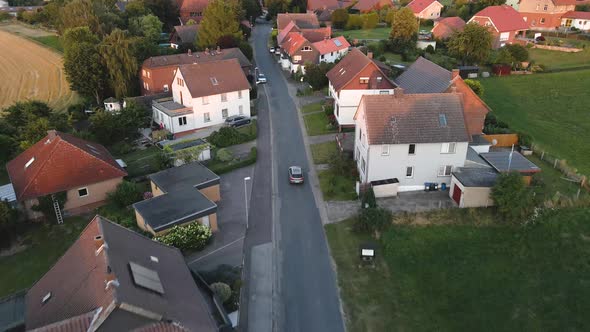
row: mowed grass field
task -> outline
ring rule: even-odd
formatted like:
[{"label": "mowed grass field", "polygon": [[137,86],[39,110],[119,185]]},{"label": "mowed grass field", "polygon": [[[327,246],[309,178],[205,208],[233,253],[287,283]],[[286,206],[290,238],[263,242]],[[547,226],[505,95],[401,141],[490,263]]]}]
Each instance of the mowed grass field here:
[{"label": "mowed grass field", "polygon": [[497,77],[481,80],[485,90],[483,99],[493,110],[497,117],[509,124],[512,129],[528,133],[533,136],[535,143],[553,155],[566,160],[572,166],[576,167],[581,173],[590,175],[590,70],[505,77]]},{"label": "mowed grass field", "polygon": [[0,77],[4,78],[0,82],[0,110],[20,100],[33,99],[47,102],[57,110],[62,110],[79,100],[79,96],[70,90],[63,69],[62,58],[60,54],[27,39],[5,31],[3,27],[0,31],[0,44],[2,48],[0,55]]},{"label": "mowed grass field", "polygon": [[[539,218],[535,224],[520,226],[496,221],[488,210],[453,209],[421,215],[421,220],[410,224],[393,226],[377,240],[353,232],[351,221],[327,225],[326,232],[333,258],[337,266],[338,280],[349,332],[410,331],[589,331],[590,323],[587,313],[590,308],[589,265],[590,243],[590,208],[553,211]],[[368,241],[378,244],[375,268],[360,267],[359,246]],[[440,219],[441,224],[427,225],[422,223]]]},{"label": "mowed grass field", "polygon": [[574,47],[582,48],[582,52],[570,53],[540,49],[529,49],[530,60],[535,62],[537,64],[541,64],[546,66],[547,70],[551,70],[573,68],[585,66],[590,66],[590,42],[581,40],[569,40],[550,37],[549,39],[554,40],[558,39],[566,43],[572,43]]}]

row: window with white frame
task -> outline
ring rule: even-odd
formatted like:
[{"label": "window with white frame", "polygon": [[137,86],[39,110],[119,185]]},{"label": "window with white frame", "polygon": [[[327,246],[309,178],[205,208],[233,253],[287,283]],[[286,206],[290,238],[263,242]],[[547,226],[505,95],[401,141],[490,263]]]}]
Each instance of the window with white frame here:
[{"label": "window with white frame", "polygon": [[416,144],[410,144],[408,150],[408,154],[411,155],[415,155],[416,149]]},{"label": "window with white frame", "polygon": [[504,32],[500,34],[500,41],[507,41],[509,39],[510,33],[511,32]]},{"label": "window with white frame", "polygon": [[211,121],[210,117],[210,113],[208,112],[207,112],[203,114],[204,118],[204,122],[209,122]]},{"label": "window with white frame", "polygon": [[242,99],[242,92],[240,89],[238,92],[238,98],[241,99]]},{"label": "window with white frame", "polygon": [[382,145],[382,149],[381,154],[383,156],[388,156],[389,154],[389,145]]},{"label": "window with white frame", "polygon": [[224,119],[228,117],[228,109],[222,109],[222,118],[224,118]]},{"label": "window with white frame", "polygon": [[78,189],[78,193],[79,197],[84,197],[88,196],[89,192],[88,194],[88,189],[85,187],[83,188]]},{"label": "window with white frame", "polygon": [[295,55],[293,58],[294,61],[297,62],[302,60],[300,59],[302,59],[300,55]]},{"label": "window with white frame", "polygon": [[181,117],[179,117],[178,120],[179,126],[183,126],[187,124],[187,117],[185,116]]},{"label": "window with white frame", "polygon": [[208,96],[203,96],[202,99],[202,104],[205,105],[209,104]]},{"label": "window with white frame", "polygon": [[147,76],[145,68],[143,71],[142,69],[142,73],[145,78]]},{"label": "window with white frame", "polygon": [[[548,5],[547,4],[545,5],[544,6],[543,10],[546,11],[548,10]],[[542,19],[543,21],[545,20],[543,19]],[[543,23],[542,21],[541,23]]]},{"label": "window with white frame", "polygon": [[184,85],[184,80],[180,78],[177,78],[177,83],[178,85],[183,87]]},{"label": "window with white frame", "polygon": [[221,100],[222,102],[226,102],[227,100],[227,95],[226,93],[222,93],[221,96]]},{"label": "window with white frame", "polygon": [[389,95],[389,91],[387,90],[382,90],[378,92],[380,93],[378,94],[383,95]]},{"label": "window with white frame", "polygon": [[450,176],[452,171],[453,166],[451,165],[444,165],[439,167],[438,176]]},{"label": "window with white frame", "polygon": [[368,84],[369,82],[369,77],[360,77],[359,82],[360,80],[360,84]]},{"label": "window with white frame", "polygon": [[412,166],[407,166],[406,169],[406,178],[412,178],[414,174],[414,167]]},{"label": "window with white frame", "polygon": [[451,154],[456,152],[456,143],[442,143],[441,146],[441,153],[446,154]]}]

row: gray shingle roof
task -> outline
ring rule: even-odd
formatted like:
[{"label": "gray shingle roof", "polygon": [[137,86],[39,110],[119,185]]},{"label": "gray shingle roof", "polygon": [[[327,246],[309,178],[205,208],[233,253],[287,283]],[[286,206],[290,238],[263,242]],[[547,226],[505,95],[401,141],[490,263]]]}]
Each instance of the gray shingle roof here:
[{"label": "gray shingle roof", "polygon": [[[399,144],[422,143],[453,142],[468,142],[469,138],[464,121],[461,96],[455,93],[421,94],[407,95],[400,89],[396,89],[394,95],[367,95],[363,96],[359,110],[363,107],[366,120],[368,144]],[[444,116],[444,123],[440,122]]]},{"label": "gray shingle roof", "polygon": [[452,73],[449,71],[422,57],[419,57],[412,65],[395,80],[396,83],[406,91],[406,93],[413,94],[436,93],[444,92],[450,86],[450,82],[452,78]]},{"label": "gray shingle roof", "polygon": [[492,166],[496,170],[499,172],[503,172],[516,171],[523,173],[533,173],[540,172],[541,168],[536,165],[518,152],[516,151],[512,152],[512,157],[510,157],[511,152],[507,150],[508,151],[497,151],[485,153],[481,153],[480,156]]},{"label": "gray shingle roof", "polygon": [[464,186],[467,187],[492,187],[495,185],[498,174],[496,171],[490,168],[459,168],[459,170],[451,174]]},{"label": "gray shingle roof", "polygon": [[195,188],[199,189],[211,186],[215,184],[219,184],[220,177],[198,162],[194,162],[171,168],[149,175],[149,178],[161,189],[166,192],[170,192],[180,190],[187,187]]}]

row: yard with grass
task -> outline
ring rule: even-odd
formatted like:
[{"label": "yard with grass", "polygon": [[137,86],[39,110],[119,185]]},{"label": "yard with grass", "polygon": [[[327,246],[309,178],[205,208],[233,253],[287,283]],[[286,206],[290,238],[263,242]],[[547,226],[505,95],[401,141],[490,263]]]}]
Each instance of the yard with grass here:
[{"label": "yard with grass", "polygon": [[541,64],[545,66],[547,70],[551,70],[571,68],[586,66],[590,66],[590,41],[560,39],[558,38],[547,38],[550,40],[559,40],[564,43],[572,43],[572,46],[583,48],[582,52],[574,53],[568,53],[564,52],[540,49],[529,49],[530,60],[534,61],[537,65]]},{"label": "yard with grass", "polygon": [[130,177],[134,177],[149,174],[158,171],[157,162],[157,157],[161,150],[154,146],[141,150],[137,150],[126,155],[116,157],[124,160],[127,165],[127,171]]},{"label": "yard with grass", "polygon": [[314,144],[310,146],[314,163],[315,164],[328,164],[338,150],[336,140],[322,143]]},{"label": "yard with grass", "polygon": [[58,36],[52,35],[47,36],[33,37],[30,38],[50,48],[61,53],[63,53],[63,46]]},{"label": "yard with grass", "polygon": [[[536,155],[526,157],[538,166],[542,168],[543,171],[534,176],[534,180],[540,180],[542,183],[539,189],[535,191],[539,194],[544,195],[545,199],[551,199],[558,191],[561,195],[565,195],[571,197],[575,196],[580,188],[579,184],[567,180],[563,174],[557,169],[552,167],[552,165],[542,160]],[[588,196],[588,192],[585,190],[580,190],[580,197]],[[536,181],[532,181],[534,186]]]},{"label": "yard with grass", "polygon": [[[341,30],[332,32],[334,36],[339,36],[341,35],[351,39],[366,40],[385,40],[389,38],[391,31],[391,27],[377,27],[379,28],[371,29],[347,30]],[[428,32],[432,30],[432,26],[428,26],[420,25],[420,31],[428,31]]]},{"label": "yard with grass", "polygon": [[337,132],[337,128],[329,123],[328,118],[323,112],[319,112],[321,113],[317,113],[309,114],[304,116],[304,120],[307,131],[308,136],[312,136],[328,134]]},{"label": "yard with grass", "polygon": [[[587,279],[590,269],[587,258],[590,253],[590,208],[578,208],[553,211],[541,216],[534,225],[522,226],[490,221],[490,210],[454,209],[423,214],[422,219],[427,222],[442,217],[447,220],[435,225],[394,225],[377,240],[352,232],[352,221],[326,225],[326,231],[333,258],[337,266],[339,286],[343,302],[348,331],[438,331],[580,331],[590,329],[587,313],[590,308],[590,290]],[[376,241],[378,245],[376,268],[360,268],[359,246],[366,241]]]},{"label": "yard with grass", "polygon": [[481,80],[485,90],[483,99],[491,107],[498,118],[508,123],[512,129],[518,132],[522,131],[532,135],[536,144],[558,158],[566,159],[569,165],[576,167],[581,173],[590,175],[590,123],[588,113],[588,106],[590,102],[590,95],[587,90],[590,85],[590,70],[568,72],[514,76],[508,77],[497,77]]},{"label": "yard with grass", "polygon": [[324,200],[331,201],[339,201],[354,200],[358,198],[355,190],[356,183],[356,179],[351,176],[344,176],[337,174],[328,168],[327,170],[318,171],[318,175],[321,191],[322,191]]},{"label": "yard with grass", "polygon": [[308,104],[304,106],[301,108],[301,112],[305,114],[308,113],[317,112],[322,111],[322,104],[321,102],[319,103],[314,103]]},{"label": "yard with grass", "polygon": [[0,297],[8,295],[16,291],[29,287],[41,277],[61,256],[77,238],[81,232],[90,221],[90,217],[73,217],[65,219],[63,224],[59,225],[54,225],[39,223],[35,224],[31,224],[25,235],[20,242],[24,249],[12,255],[0,257]]}]

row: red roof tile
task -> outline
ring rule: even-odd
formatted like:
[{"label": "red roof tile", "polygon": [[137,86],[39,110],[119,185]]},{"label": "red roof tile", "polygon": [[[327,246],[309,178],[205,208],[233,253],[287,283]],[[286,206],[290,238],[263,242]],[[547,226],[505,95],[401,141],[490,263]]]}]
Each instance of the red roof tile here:
[{"label": "red roof tile", "polygon": [[192,98],[196,98],[230,92],[249,89],[250,85],[237,59],[224,60],[185,65],[179,66],[179,70],[184,80]]},{"label": "red roof tile", "polygon": [[[485,8],[479,12],[474,15],[474,17],[486,17],[490,19],[493,25],[498,32],[504,32],[521,30],[525,30],[530,29],[528,25],[523,19],[521,15],[515,9],[508,5],[502,5],[500,6],[490,6]],[[472,18],[469,22],[470,22],[474,19]]]},{"label": "red roof tile", "polygon": [[570,11],[566,13],[561,17],[564,18],[581,19],[590,20],[590,12],[572,11]]},{"label": "red roof tile", "polygon": [[87,185],[125,176],[128,174],[117,163],[105,147],[99,144],[83,140],[74,136],[52,130],[46,137],[16,157],[7,164],[7,170],[19,201],[77,188]]},{"label": "red roof tile", "polygon": [[437,2],[438,4],[442,6],[438,1],[434,0],[412,0],[406,7],[410,8],[414,13],[415,14],[419,14],[433,3]]},{"label": "red roof tile", "polygon": [[179,6],[179,10],[181,11],[190,12],[202,12],[209,3],[209,0],[183,0]]},{"label": "red roof tile", "polygon": [[320,26],[317,16],[313,13],[279,13],[277,16],[277,27],[280,33],[281,29],[282,30],[292,21],[300,28],[304,29],[308,29],[319,28]]},{"label": "red roof tile", "polygon": [[91,324],[94,317],[97,313],[98,309],[90,312],[54,323],[32,330],[29,330],[29,332],[72,332],[87,331]]},{"label": "red roof tile", "polygon": [[320,54],[325,54],[338,51],[349,48],[350,44],[347,41],[343,36],[341,36],[334,38],[320,41],[312,44],[314,48],[316,48]]},{"label": "red roof tile", "polygon": [[306,39],[312,43],[317,42],[323,40],[327,38],[331,38],[331,27],[322,27],[324,28],[310,29],[301,29],[301,33]]},{"label": "red roof tile", "polygon": [[456,31],[462,31],[466,24],[464,20],[459,17],[446,17],[436,22],[434,28],[430,31],[435,37],[441,39],[448,38]]},{"label": "red roof tile", "polygon": [[307,3],[307,9],[308,11],[312,11],[326,9],[334,10],[339,8],[339,5],[337,0],[308,0]]},{"label": "red roof tile", "polygon": [[[376,63],[356,48],[354,48],[349,51],[347,55],[326,74],[335,91],[339,91],[355,78],[368,66],[374,66],[375,82],[380,82],[373,88],[378,89],[389,89],[397,87],[394,83],[390,81]],[[383,78],[379,81],[376,79],[377,75]],[[370,77],[371,85],[373,81],[373,77]]]},{"label": "red roof tile", "polygon": [[284,41],[281,47],[287,54],[292,55],[305,43],[308,42],[307,39],[304,38],[302,34],[295,32],[291,32],[286,36]]},{"label": "red roof tile", "polygon": [[282,30],[280,30],[277,36],[277,41],[278,45],[281,45],[287,35],[291,32],[300,32],[300,30],[296,25],[294,21],[290,21]]},{"label": "red roof tile", "polygon": [[490,110],[489,106],[467,85],[461,77],[457,75],[451,82],[451,86],[445,91],[448,93],[452,93],[456,92],[462,95],[463,109],[463,113],[466,127],[470,137],[473,135],[477,135],[482,133],[486,115]]}]

